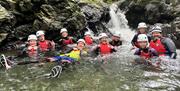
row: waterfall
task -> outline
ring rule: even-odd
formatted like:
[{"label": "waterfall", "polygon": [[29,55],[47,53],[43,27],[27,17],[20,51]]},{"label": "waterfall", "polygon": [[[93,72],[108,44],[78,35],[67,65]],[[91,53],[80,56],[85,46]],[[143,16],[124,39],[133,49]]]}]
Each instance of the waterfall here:
[{"label": "waterfall", "polygon": [[127,41],[131,42],[130,41],[134,35],[135,34],[133,30],[132,32],[128,25],[128,22],[124,13],[126,13],[121,10],[120,10],[116,4],[112,4],[110,7],[110,11],[109,11],[111,19],[108,24],[108,27],[111,33],[113,34],[117,33],[115,34],[120,34],[123,40]]}]

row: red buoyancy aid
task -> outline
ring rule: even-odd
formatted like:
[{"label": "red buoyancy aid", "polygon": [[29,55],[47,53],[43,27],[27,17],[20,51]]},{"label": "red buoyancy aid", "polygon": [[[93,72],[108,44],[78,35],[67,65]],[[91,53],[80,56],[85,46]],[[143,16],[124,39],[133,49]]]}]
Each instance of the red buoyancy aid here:
[{"label": "red buoyancy aid", "polygon": [[140,52],[140,56],[146,59],[150,59],[151,57],[151,53],[149,52],[146,53],[142,51]]},{"label": "red buoyancy aid", "polygon": [[27,49],[27,52],[28,56],[35,55],[37,54],[38,48],[39,47],[31,47]]},{"label": "red buoyancy aid", "polygon": [[39,41],[38,44],[41,51],[46,51],[50,46],[49,47],[49,43],[46,39],[45,41]]},{"label": "red buoyancy aid", "polygon": [[99,45],[100,51],[100,53],[103,54],[110,54],[112,49],[111,45],[107,44],[101,44]]},{"label": "red buoyancy aid", "polygon": [[68,45],[69,44],[73,44],[73,41],[70,37],[69,39],[65,39],[63,40],[63,44]]},{"label": "red buoyancy aid", "polygon": [[152,41],[150,43],[150,47],[155,49],[159,54],[160,55],[164,55],[166,51],[166,50],[163,44],[162,44],[160,39],[159,38],[156,42]]},{"label": "red buoyancy aid", "polygon": [[89,36],[85,36],[84,38],[87,45],[89,45],[93,44],[93,41],[91,37]]},{"label": "red buoyancy aid", "polygon": [[30,46],[26,49],[31,52],[36,51],[37,51],[37,48],[39,47],[35,46]]}]

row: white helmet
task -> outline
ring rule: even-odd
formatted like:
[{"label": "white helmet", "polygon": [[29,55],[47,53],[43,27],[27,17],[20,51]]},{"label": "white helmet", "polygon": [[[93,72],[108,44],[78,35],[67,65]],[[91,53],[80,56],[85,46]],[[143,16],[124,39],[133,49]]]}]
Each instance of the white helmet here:
[{"label": "white helmet", "polygon": [[104,37],[108,37],[106,33],[100,33],[99,35],[99,39],[100,39]]},{"label": "white helmet", "polygon": [[121,37],[121,34],[115,33],[116,34],[112,34],[114,35],[112,36]]},{"label": "white helmet", "polygon": [[147,27],[146,23],[142,22],[138,24],[138,29],[141,28],[147,28]]},{"label": "white helmet", "polygon": [[37,40],[37,39],[36,35],[32,34],[28,36],[28,41],[31,40]]},{"label": "white helmet", "polygon": [[140,41],[147,41],[148,43],[148,38],[146,34],[139,34],[138,37],[137,41],[139,42]]},{"label": "white helmet", "polygon": [[62,28],[60,32],[60,33],[67,32],[68,32],[66,28]]},{"label": "white helmet", "polygon": [[36,36],[38,37],[42,35],[45,35],[44,31],[40,30],[36,32]]},{"label": "white helmet", "polygon": [[84,39],[79,39],[77,42],[77,43],[82,42],[85,44],[86,44]]},{"label": "white helmet", "polygon": [[159,26],[155,26],[154,28],[153,26],[151,33],[156,32],[160,32],[161,33],[162,32],[162,28]]},{"label": "white helmet", "polygon": [[85,32],[84,36],[85,35],[91,35],[91,33],[89,32]]}]

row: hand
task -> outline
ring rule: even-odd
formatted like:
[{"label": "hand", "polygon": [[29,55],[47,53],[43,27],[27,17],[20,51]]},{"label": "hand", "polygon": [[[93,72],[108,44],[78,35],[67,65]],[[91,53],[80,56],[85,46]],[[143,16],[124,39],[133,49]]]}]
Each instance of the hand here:
[{"label": "hand", "polygon": [[171,58],[174,59],[176,54],[174,53],[172,53]]},{"label": "hand", "polygon": [[61,42],[65,39],[60,39],[59,42]]},{"label": "hand", "polygon": [[55,49],[55,42],[54,41],[50,41],[50,43],[53,49],[54,47]]},{"label": "hand", "polygon": [[69,37],[69,39],[73,39],[73,37]]},{"label": "hand", "polygon": [[49,62],[54,62],[56,60],[53,58],[46,58],[46,61]]}]

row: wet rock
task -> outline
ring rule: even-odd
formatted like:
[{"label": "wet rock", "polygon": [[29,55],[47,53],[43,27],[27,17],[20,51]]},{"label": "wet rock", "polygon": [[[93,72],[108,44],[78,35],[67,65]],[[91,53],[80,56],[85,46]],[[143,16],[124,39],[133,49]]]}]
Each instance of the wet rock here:
[{"label": "wet rock", "polygon": [[0,44],[5,38],[6,40],[6,38],[8,34],[6,33],[0,33]]},{"label": "wet rock", "polygon": [[180,17],[177,17],[174,22],[174,24],[176,27],[176,31],[179,32],[180,32]]},{"label": "wet rock", "polygon": [[131,0],[124,0],[124,2],[121,2],[119,5],[120,8],[127,11],[126,14],[126,18],[128,19],[129,23],[129,24],[132,28],[136,28],[138,23],[143,21],[149,24],[154,24],[158,22],[159,23],[169,23],[175,19],[176,18],[176,14],[174,12],[173,4],[168,4],[163,0],[146,0],[148,1],[142,0],[137,0],[139,1]]},{"label": "wet rock", "polygon": [[56,13],[52,6],[50,5],[45,5],[47,4],[43,5],[42,4],[41,9],[39,13],[36,13],[36,15],[38,18],[38,19],[42,21],[42,23],[46,24],[48,26],[53,22],[54,22],[56,14]]},{"label": "wet rock", "polygon": [[176,40],[174,40],[176,45],[179,50],[180,48],[180,17],[177,17],[173,23],[174,27],[175,27],[176,33],[174,35],[176,38]]},{"label": "wet rock", "polygon": [[177,32],[173,35],[177,38],[175,39],[174,40],[177,48],[180,49],[180,32]]},{"label": "wet rock", "polygon": [[0,3],[2,6],[8,10],[14,10],[14,9],[16,6],[16,1],[12,0],[1,0]]},{"label": "wet rock", "polygon": [[91,4],[79,3],[79,7],[80,6],[82,11],[84,14],[85,15],[88,28],[89,28],[95,33],[101,32],[105,32],[109,31],[103,23],[107,23],[110,19],[109,10],[107,5],[101,6],[103,7],[98,7],[94,5]]},{"label": "wet rock", "polygon": [[3,7],[0,5],[0,26],[7,24],[12,25],[14,25],[15,21],[14,20],[14,16]]},{"label": "wet rock", "polygon": [[0,4],[0,45],[1,43],[2,42],[6,39],[8,35],[11,31],[12,26],[14,26],[16,22],[16,20],[13,14],[6,9],[2,6]]},{"label": "wet rock", "polygon": [[26,25],[22,25],[15,28],[13,34],[10,36],[16,38],[20,40],[25,39],[27,39],[28,35],[36,32],[36,30],[34,30],[31,24],[24,24]]},{"label": "wet rock", "polygon": [[[0,2],[0,34],[1,32],[6,33],[8,33],[8,35],[3,43],[7,42],[14,41],[14,39],[21,39],[26,40],[26,38],[29,34],[34,33],[39,30],[41,29],[45,30],[48,34],[47,35],[50,39],[54,39],[52,38],[59,36],[59,30],[64,27],[68,29],[70,32],[70,34],[75,34],[76,37],[80,34],[74,32],[80,31],[86,27],[86,23],[85,18],[78,5],[72,0],[3,0],[1,1]],[[55,36],[53,34],[53,36],[49,33],[47,32],[52,32],[56,34]]]},{"label": "wet rock", "polygon": [[31,2],[31,0],[19,0],[18,3],[18,9],[22,12],[34,12],[32,10],[34,9],[32,9],[33,5]]}]

